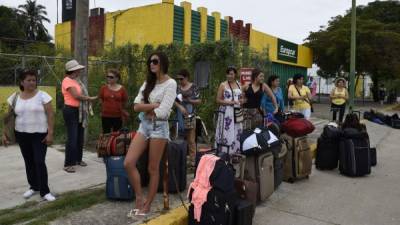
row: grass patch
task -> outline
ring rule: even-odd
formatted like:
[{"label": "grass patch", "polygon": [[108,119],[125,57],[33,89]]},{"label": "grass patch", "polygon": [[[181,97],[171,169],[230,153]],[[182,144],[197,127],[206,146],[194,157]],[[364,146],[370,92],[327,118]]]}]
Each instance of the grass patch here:
[{"label": "grass patch", "polygon": [[70,213],[82,210],[96,204],[106,201],[106,198],[104,192],[104,188],[94,189],[82,191],[76,191],[67,193],[60,196],[56,201],[42,204],[37,204],[27,203],[21,206],[10,209],[0,210],[0,224],[5,225],[9,225],[24,222],[29,222],[26,224],[35,225],[39,225],[45,224],[56,219],[67,215]]}]

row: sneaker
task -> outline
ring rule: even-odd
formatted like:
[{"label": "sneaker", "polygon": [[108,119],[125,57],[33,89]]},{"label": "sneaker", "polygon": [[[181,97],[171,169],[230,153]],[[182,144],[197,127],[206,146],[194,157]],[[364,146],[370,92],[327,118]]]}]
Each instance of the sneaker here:
[{"label": "sneaker", "polygon": [[77,164],[83,167],[86,167],[87,165],[87,163],[83,161],[82,161]]},{"label": "sneaker", "polygon": [[38,192],[33,190],[34,189],[30,189],[24,193],[23,196],[23,197],[27,199],[31,197]]},{"label": "sneaker", "polygon": [[43,195],[43,199],[45,199],[47,201],[51,202],[56,200],[56,198],[50,193],[46,194],[44,197]]}]

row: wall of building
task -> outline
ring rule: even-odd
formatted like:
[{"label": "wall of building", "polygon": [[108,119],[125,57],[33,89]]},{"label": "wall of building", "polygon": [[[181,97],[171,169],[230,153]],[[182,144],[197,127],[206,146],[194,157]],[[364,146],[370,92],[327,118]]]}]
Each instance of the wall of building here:
[{"label": "wall of building", "polygon": [[55,44],[57,49],[63,49],[67,51],[71,51],[71,21],[66,22],[57,24],[56,23],[55,30]]},{"label": "wall of building", "polygon": [[300,45],[298,45],[297,63],[287,62],[288,61],[279,60],[277,55],[278,49],[278,38],[253,29],[251,29],[250,34],[250,41],[249,43],[251,47],[258,51],[262,51],[264,48],[268,48],[269,52],[269,57],[271,61],[278,63],[284,64],[301,67],[310,68],[312,65],[312,51],[310,48]]},{"label": "wall of building", "polygon": [[105,35],[104,39],[106,48],[113,45],[113,43],[117,46],[123,45],[129,42],[141,45],[150,44],[157,45],[171,43],[173,40],[173,23],[174,5],[169,3],[163,3],[159,4],[156,4],[109,13],[105,14]]}]

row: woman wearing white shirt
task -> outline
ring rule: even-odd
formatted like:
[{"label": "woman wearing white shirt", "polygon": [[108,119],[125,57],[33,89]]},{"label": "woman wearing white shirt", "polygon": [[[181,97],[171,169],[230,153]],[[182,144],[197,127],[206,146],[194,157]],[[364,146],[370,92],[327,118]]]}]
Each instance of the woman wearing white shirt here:
[{"label": "woman wearing white shirt", "polygon": [[[45,159],[47,150],[47,146],[52,144],[53,138],[54,115],[51,103],[52,98],[45,92],[37,89],[37,74],[33,71],[26,71],[21,73],[19,77],[21,93],[15,93],[8,98],[7,102],[11,106],[16,97],[16,102],[14,111],[16,115],[15,124],[15,136],[21,150],[24,159],[27,177],[30,188],[22,195],[27,199],[39,191],[41,196],[48,201],[54,201],[55,197],[50,192],[48,185],[48,181],[47,168],[45,163]],[[7,143],[8,141],[5,135],[3,135],[3,143]]]},{"label": "woman wearing white shirt", "polygon": [[[137,216],[145,216],[150,210],[151,204],[156,194],[159,180],[159,165],[166,145],[169,138],[169,128],[168,119],[176,97],[177,84],[174,79],[170,78],[167,73],[169,63],[166,54],[161,53],[154,53],[148,58],[147,63],[148,74],[147,79],[141,87],[137,96],[134,101],[134,110],[140,113],[140,117],[141,123],[137,134],[131,142],[124,164],[127,173],[136,195],[135,206],[129,215],[132,215],[132,212]],[[150,180],[148,194],[146,199],[143,197],[139,172],[136,167],[136,163],[143,152],[148,149],[149,153],[148,172],[149,170]]]}]

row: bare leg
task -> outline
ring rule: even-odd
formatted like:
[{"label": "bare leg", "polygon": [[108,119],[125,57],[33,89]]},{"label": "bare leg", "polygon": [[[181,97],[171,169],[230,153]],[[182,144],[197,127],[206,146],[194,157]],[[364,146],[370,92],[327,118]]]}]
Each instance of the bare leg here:
[{"label": "bare leg", "polygon": [[126,171],[128,175],[129,180],[132,185],[134,191],[136,196],[135,201],[135,208],[138,209],[142,208],[144,203],[141,185],[140,175],[137,169],[136,165],[139,158],[142,154],[147,148],[147,141],[143,135],[139,133],[137,133],[131,143],[129,147],[129,149],[124,162],[124,166]]},{"label": "bare leg", "polygon": [[142,209],[141,207],[140,213],[148,213],[150,210],[152,201],[153,201],[155,196],[157,192],[159,181],[159,168],[160,162],[162,157],[167,143],[167,139],[150,139],[149,150],[149,162],[148,169],[150,176],[149,189],[145,204],[144,205]]}]

